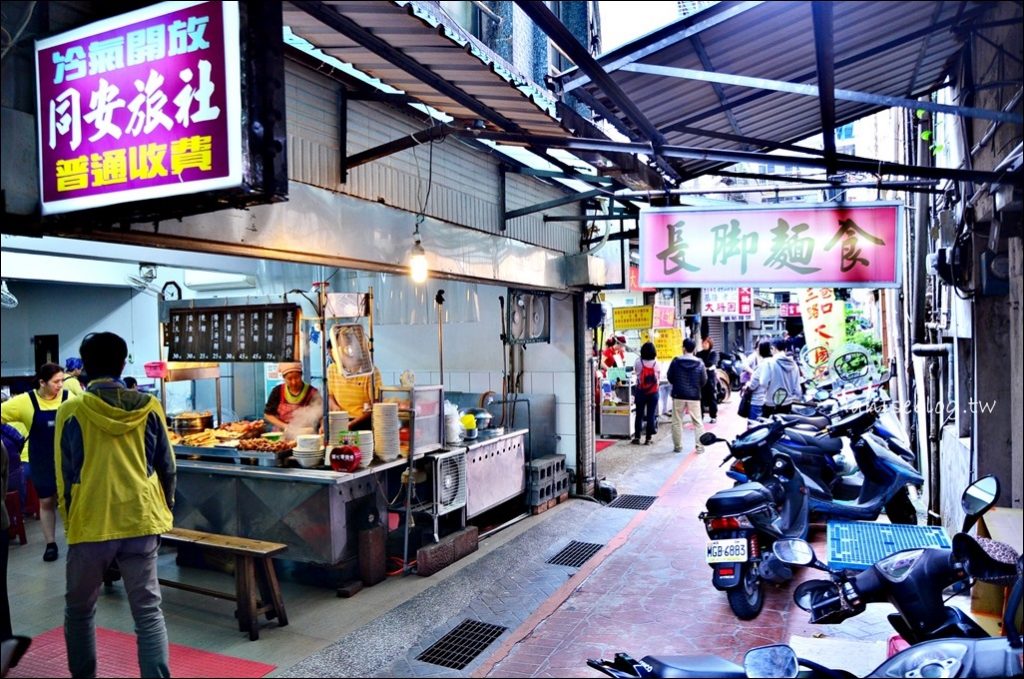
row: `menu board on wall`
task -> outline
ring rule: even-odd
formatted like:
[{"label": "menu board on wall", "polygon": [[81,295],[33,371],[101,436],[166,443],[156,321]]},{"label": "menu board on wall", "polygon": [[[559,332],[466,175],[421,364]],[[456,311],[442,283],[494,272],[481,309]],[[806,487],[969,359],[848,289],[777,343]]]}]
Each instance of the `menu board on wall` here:
[{"label": "menu board on wall", "polygon": [[165,327],[169,361],[268,362],[300,361],[299,341],[300,308],[294,304],[236,306],[170,309],[169,322]]}]

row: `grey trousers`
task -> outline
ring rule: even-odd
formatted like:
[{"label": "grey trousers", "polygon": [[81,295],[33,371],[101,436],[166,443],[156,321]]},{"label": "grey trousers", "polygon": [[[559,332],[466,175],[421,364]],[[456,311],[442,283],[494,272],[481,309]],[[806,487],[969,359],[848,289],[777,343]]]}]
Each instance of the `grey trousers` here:
[{"label": "grey trousers", "polygon": [[105,571],[116,558],[122,576],[135,625],[138,661],[142,677],[170,677],[168,658],[168,641],[161,605],[161,596],[157,572],[158,535],[98,542],[68,545],[66,567],[67,590],[64,627],[69,669],[73,677],[95,677],[97,671],[95,625],[94,618],[99,591]]}]

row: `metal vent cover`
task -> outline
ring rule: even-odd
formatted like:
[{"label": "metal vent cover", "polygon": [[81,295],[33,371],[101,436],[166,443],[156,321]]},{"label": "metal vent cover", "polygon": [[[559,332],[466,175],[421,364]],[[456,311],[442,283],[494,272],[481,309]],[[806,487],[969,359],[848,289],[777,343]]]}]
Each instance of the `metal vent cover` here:
[{"label": "metal vent cover", "polygon": [[658,496],[630,495],[620,495],[607,507],[637,510],[646,510],[650,508],[656,500]]},{"label": "metal vent cover", "polygon": [[580,542],[573,540],[557,554],[546,562],[550,564],[560,565],[578,568],[600,551],[605,545],[593,543]]},{"label": "metal vent cover", "polygon": [[466,619],[415,658],[424,662],[461,671],[474,660],[508,628],[481,622],[476,620]]}]

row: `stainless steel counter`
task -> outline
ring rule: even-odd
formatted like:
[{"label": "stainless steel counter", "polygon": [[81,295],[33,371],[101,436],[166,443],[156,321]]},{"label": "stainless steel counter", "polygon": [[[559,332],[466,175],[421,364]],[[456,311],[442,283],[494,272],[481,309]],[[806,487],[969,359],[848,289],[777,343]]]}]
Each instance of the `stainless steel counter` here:
[{"label": "stainless steel counter", "polygon": [[[408,465],[408,460],[401,457],[391,462],[378,462],[352,473],[339,473],[324,469],[283,468],[200,460],[182,459],[177,460],[178,477],[174,524],[179,527],[284,543],[290,547],[281,557],[294,561],[332,566],[357,557],[358,518],[370,514],[383,518],[388,510],[380,473]],[[473,516],[525,491],[525,428],[496,437],[453,445],[450,450],[467,449],[467,516]]]}]

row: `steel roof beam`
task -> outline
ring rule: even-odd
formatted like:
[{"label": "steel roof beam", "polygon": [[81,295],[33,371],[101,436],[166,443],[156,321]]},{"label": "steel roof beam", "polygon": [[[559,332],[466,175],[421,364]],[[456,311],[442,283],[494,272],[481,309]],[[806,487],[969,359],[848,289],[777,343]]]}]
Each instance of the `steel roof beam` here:
[{"label": "steel roof beam", "polygon": [[627,120],[636,126],[652,144],[654,148],[653,157],[658,157],[657,148],[666,143],[661,133],[622,90],[556,16],[550,10],[545,3],[528,0],[514,0],[528,17],[532,19],[552,41],[568,54],[569,58],[595,83],[625,116]]},{"label": "steel roof beam", "polygon": [[[839,69],[877,55],[929,34],[955,26],[962,21],[983,15],[987,10],[987,5],[975,10],[949,18],[931,26],[900,36],[878,46],[869,49],[836,62],[835,67]],[[720,106],[716,108],[703,110],[680,122],[681,125],[688,125],[701,120],[710,115],[722,112],[727,109]],[[733,108],[757,101],[769,95],[769,91],[762,91],[732,101],[727,108]],[[807,72],[792,79],[791,84],[801,83],[810,80],[815,76],[815,72]]]},{"label": "steel roof beam", "polygon": [[603,195],[614,195],[610,191],[602,189],[595,189],[590,191],[572,194],[541,203],[510,211],[505,212],[504,217],[506,221],[538,212],[549,209],[597,197]]},{"label": "steel roof beam", "polygon": [[445,136],[453,130],[445,125],[435,125],[402,138],[388,142],[352,155],[345,158],[345,166],[347,171],[356,167],[405,150],[424,143],[428,143]]},{"label": "steel roof beam", "polygon": [[835,80],[834,59],[833,6],[831,2],[815,0],[812,4],[812,13],[817,70],[818,89],[824,153],[827,175],[836,174],[835,116]]},{"label": "steel roof beam", "polygon": [[300,9],[332,29],[355,41],[383,59],[400,68],[427,85],[478,115],[482,119],[493,123],[509,132],[519,132],[523,129],[516,123],[490,107],[485,105],[390,44],[324,3],[316,0],[291,0],[291,4]]},{"label": "steel roof beam", "polygon": [[[699,35],[694,35],[691,39],[691,43],[701,63],[704,70],[710,72],[715,72],[715,69]],[[736,118],[731,109],[726,109],[725,114],[730,126],[737,135],[744,135]],[[718,83],[710,83],[713,89],[722,106],[726,107],[728,103],[724,90]]]},{"label": "steel roof beam", "polygon": [[[820,88],[815,85],[719,73],[711,73],[690,69],[644,64],[632,64],[622,69],[634,72],[725,84],[800,95],[820,97]],[[1024,124],[1024,116],[1003,111],[996,111],[971,107],[963,107],[842,89],[834,89],[834,95],[836,99],[889,107],[907,108],[912,110],[923,109],[928,111],[1015,124]],[[711,111],[704,111],[669,127],[665,131],[688,125],[693,121],[701,120],[711,113],[724,111],[725,106]],[[765,96],[768,92],[762,92],[730,103],[727,108],[733,108]]]},{"label": "steel roof beam", "polygon": [[[677,21],[633,42],[626,46],[631,50],[625,53],[623,48],[613,51],[598,59],[598,63],[603,67],[606,73],[611,73],[627,65],[668,47],[686,40],[710,28],[763,4],[760,0],[735,3],[723,2]],[[564,85],[562,93],[568,93],[592,81],[588,74],[576,76]],[[563,77],[576,74],[579,68],[564,72]]]},{"label": "steel roof beam", "polygon": [[[587,151],[654,155],[651,144],[570,137],[559,137],[547,135],[525,135],[485,131],[459,131],[452,133],[461,136],[483,139],[514,145],[534,145],[552,148],[563,148]],[[913,177],[989,182],[1020,182],[1020,176],[1013,176],[1009,180],[1001,173],[977,170],[914,166],[884,161],[838,158],[836,162],[838,169],[870,173],[876,175],[899,175]],[[677,146],[664,146],[660,151],[665,157],[733,164],[747,162],[774,165],[790,165],[799,167],[822,168],[825,164],[823,159],[728,150],[717,150]]]}]

